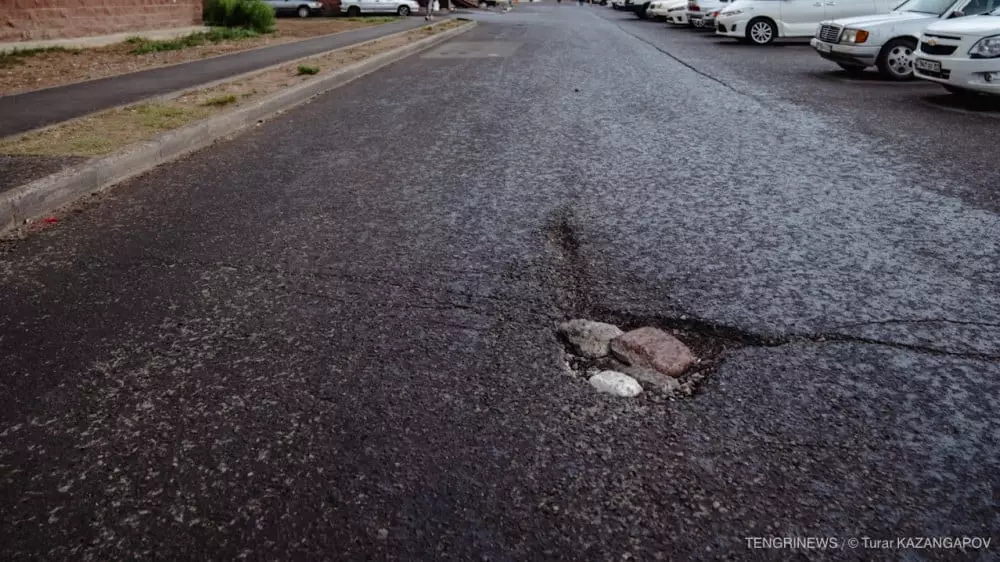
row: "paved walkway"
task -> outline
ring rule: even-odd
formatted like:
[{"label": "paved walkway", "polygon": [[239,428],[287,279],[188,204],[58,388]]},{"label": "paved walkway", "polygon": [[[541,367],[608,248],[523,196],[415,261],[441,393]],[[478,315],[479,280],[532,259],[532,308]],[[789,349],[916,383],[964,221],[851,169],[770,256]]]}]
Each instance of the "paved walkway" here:
[{"label": "paved walkway", "polygon": [[412,17],[400,22],[365,28],[279,45],[181,64],[9,96],[0,96],[0,137],[20,133],[101,110],[248,72],[257,69],[419,27],[425,23],[422,17]]}]

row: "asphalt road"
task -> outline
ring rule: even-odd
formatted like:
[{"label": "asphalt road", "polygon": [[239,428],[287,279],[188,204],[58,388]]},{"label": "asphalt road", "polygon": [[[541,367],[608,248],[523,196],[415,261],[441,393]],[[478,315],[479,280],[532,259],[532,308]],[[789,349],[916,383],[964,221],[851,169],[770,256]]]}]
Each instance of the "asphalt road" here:
[{"label": "asphalt road", "polygon": [[424,24],[423,18],[412,17],[402,21],[322,36],[310,39],[137,72],[0,97],[0,137],[16,134],[110,108],[177,91],[289,61],[419,27]]},{"label": "asphalt road", "polygon": [[[483,25],[433,52],[393,65],[237,137],[124,184],[51,225],[0,245],[0,545],[4,559],[568,559],[995,559],[1000,537],[1000,383],[1000,317],[994,151],[996,121],[937,109],[922,101],[937,92],[922,85],[861,85],[826,75],[827,65],[800,47],[741,49],[599,8],[562,4],[477,15]],[[675,328],[699,350],[727,349],[693,398],[668,402],[649,391],[632,400],[601,396],[563,370],[555,323],[574,316]],[[746,536],[884,538],[955,535],[992,538],[991,550],[764,550],[748,548]]]}]

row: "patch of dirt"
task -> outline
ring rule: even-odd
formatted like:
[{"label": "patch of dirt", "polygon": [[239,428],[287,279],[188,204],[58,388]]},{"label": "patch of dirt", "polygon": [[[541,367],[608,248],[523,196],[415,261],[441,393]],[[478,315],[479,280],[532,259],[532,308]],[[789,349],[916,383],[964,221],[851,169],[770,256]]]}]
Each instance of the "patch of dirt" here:
[{"label": "patch of dirt", "polygon": [[275,33],[252,38],[223,41],[171,51],[164,51],[142,54],[133,54],[134,45],[122,43],[99,48],[76,50],[48,51],[29,56],[17,57],[8,64],[0,65],[0,95],[8,95],[60,85],[128,73],[261,47],[293,42],[309,38],[397,21],[398,18],[386,17],[382,18],[278,18]]},{"label": "patch of dirt", "polygon": [[[307,81],[362,60],[462,24],[460,20],[450,20],[386,38],[358,47],[348,47],[283,65],[277,68],[206,88],[193,90],[170,100],[144,103],[106,111],[37,131],[0,140],[0,155],[65,156],[101,156],[197,120],[253,102],[289,86]],[[315,74],[301,75],[298,67],[307,65],[318,68]]]}]

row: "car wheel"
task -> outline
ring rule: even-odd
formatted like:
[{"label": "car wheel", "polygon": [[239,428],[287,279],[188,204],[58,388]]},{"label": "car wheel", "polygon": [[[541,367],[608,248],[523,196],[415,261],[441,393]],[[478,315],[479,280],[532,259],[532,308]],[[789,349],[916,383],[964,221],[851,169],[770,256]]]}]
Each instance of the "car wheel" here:
[{"label": "car wheel", "polygon": [[914,52],[917,46],[916,41],[912,39],[900,38],[893,40],[886,44],[880,52],[876,60],[876,64],[881,76],[892,80],[899,81],[909,80],[913,78],[913,66]]},{"label": "car wheel", "polygon": [[355,18],[360,16],[361,15],[361,11],[359,7],[357,6],[352,6],[348,8],[347,12],[347,16],[350,17]]},{"label": "car wheel", "polygon": [[773,21],[765,18],[760,18],[749,21],[746,30],[746,38],[753,43],[757,45],[768,45],[774,42],[777,37],[777,28]]},{"label": "car wheel", "polygon": [[650,3],[646,3],[639,7],[639,8],[636,12],[637,17],[640,19],[646,19],[649,17],[648,10]]},{"label": "car wheel", "polygon": [[400,16],[405,17],[410,15],[410,8],[407,6],[400,6],[397,10],[397,14]]},{"label": "car wheel", "polygon": [[847,64],[845,63],[837,63],[842,69],[850,75],[855,76],[859,76],[863,74],[865,70],[865,66]]},{"label": "car wheel", "polygon": [[309,17],[310,13],[310,10],[308,6],[300,6],[297,10],[297,15],[301,18],[305,18]]}]

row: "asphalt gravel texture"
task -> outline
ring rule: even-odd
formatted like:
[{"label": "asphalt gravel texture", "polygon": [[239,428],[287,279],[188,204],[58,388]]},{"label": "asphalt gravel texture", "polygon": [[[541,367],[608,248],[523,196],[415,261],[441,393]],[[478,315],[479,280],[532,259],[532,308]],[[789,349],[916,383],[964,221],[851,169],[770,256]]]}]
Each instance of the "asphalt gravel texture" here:
[{"label": "asphalt gravel texture", "polygon": [[[4,560],[229,559],[673,560],[678,559],[995,559],[1000,538],[1000,363],[1000,305],[994,119],[924,102],[940,92],[925,84],[890,85],[843,80],[805,47],[741,48],[602,8],[551,3],[477,15],[480,26],[426,54],[401,61],[235,137],[135,178],[1,244],[0,263],[0,551]],[[600,395],[566,370],[555,326],[573,316],[674,329],[714,363],[693,397],[671,401],[650,390],[631,400]],[[989,550],[753,549],[745,539],[759,537],[874,538],[964,536],[992,539]]]}]

